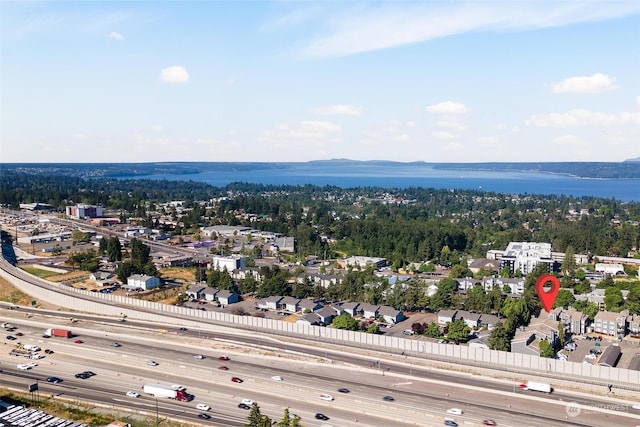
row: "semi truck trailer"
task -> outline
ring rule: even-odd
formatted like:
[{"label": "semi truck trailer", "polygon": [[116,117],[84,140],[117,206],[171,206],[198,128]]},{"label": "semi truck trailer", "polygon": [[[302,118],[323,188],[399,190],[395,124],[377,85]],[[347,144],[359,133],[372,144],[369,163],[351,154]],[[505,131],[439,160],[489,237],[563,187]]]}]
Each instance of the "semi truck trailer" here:
[{"label": "semi truck trailer", "polygon": [[520,387],[521,389],[526,390],[537,391],[547,393],[551,393],[552,389],[550,384],[549,383],[537,382],[533,381],[529,381],[525,384],[521,384]]},{"label": "semi truck trailer", "polygon": [[157,384],[146,384],[142,386],[144,393],[152,395],[156,397],[162,397],[188,402],[194,397],[187,393],[185,389],[176,389],[172,387],[167,385]]},{"label": "semi truck trailer", "polygon": [[44,336],[51,337],[53,336],[58,337],[70,338],[73,336],[72,335],[71,331],[64,329],[50,328],[45,331]]}]

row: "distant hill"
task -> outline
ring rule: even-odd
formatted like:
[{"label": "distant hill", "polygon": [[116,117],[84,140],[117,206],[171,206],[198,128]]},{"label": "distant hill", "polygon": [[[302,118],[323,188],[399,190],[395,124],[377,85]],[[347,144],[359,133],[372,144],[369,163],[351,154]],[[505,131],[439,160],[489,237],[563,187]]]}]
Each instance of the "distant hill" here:
[{"label": "distant hill", "polygon": [[623,162],[640,162],[640,157],[639,157],[632,159],[628,159]]}]

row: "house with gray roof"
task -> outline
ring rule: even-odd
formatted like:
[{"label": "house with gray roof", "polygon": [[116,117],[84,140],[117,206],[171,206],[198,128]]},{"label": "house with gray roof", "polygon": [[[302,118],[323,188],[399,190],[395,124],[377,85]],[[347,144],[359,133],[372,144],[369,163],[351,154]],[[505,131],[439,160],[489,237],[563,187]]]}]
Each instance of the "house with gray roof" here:
[{"label": "house with gray roof", "polygon": [[601,356],[597,364],[601,366],[611,367],[615,367],[619,360],[621,356],[621,351],[619,346],[615,346],[611,345],[606,348],[604,352]]},{"label": "house with gray roof", "polygon": [[360,303],[358,302],[346,302],[341,305],[342,310],[347,313],[351,315],[352,317],[357,316],[355,315],[359,313],[359,309]]},{"label": "house with gray roof", "polygon": [[322,304],[310,298],[306,298],[301,300],[300,300],[298,304],[299,310],[303,311],[303,312],[307,310],[311,312],[313,312],[318,310],[322,308]]},{"label": "house with gray roof", "polygon": [[323,322],[322,321],[320,317],[317,313],[313,312],[314,313],[308,313],[302,316],[296,320],[296,323],[311,325],[319,325]]},{"label": "house with gray roof", "polygon": [[321,323],[328,325],[332,322],[333,318],[338,314],[335,308],[334,308],[330,306],[324,306],[324,307],[317,311],[313,313],[317,315],[320,319]]},{"label": "house with gray roof", "polygon": [[193,299],[200,299],[203,295],[203,291],[204,291],[206,287],[201,284],[193,284],[189,286],[185,292],[186,295]]},{"label": "house with gray roof", "polygon": [[403,311],[396,309],[392,307],[383,305],[379,307],[378,314],[380,316],[382,316],[387,323],[394,324],[398,323],[405,319]]},{"label": "house with gray roof", "polygon": [[627,368],[628,369],[633,370],[640,371],[640,353],[636,353],[636,354],[631,360]]},{"label": "house with gray roof", "polygon": [[359,312],[363,314],[361,315],[365,318],[374,319],[378,317],[378,311],[380,307],[379,305],[374,305],[366,303],[361,303],[359,307]]},{"label": "house with gray roof", "polygon": [[438,324],[439,324],[443,325],[454,321],[456,317],[457,310],[440,310],[437,315],[438,317]]},{"label": "house with gray roof", "polygon": [[202,292],[202,294],[205,300],[210,301],[214,301],[217,299],[217,295],[220,290],[216,288],[210,287],[206,287]]},{"label": "house with gray roof", "polygon": [[225,290],[220,290],[217,294],[217,299],[221,306],[222,307],[228,306],[228,305],[239,302],[239,295],[236,293],[231,291]]},{"label": "house with gray roof", "polygon": [[299,311],[300,310],[299,306],[300,300],[301,299],[289,296],[285,296],[280,302],[280,306],[285,310],[291,313],[295,313]]},{"label": "house with gray roof", "polygon": [[282,307],[280,303],[284,297],[282,296],[270,296],[259,300],[256,304],[258,308],[270,310],[278,310]]},{"label": "house with gray roof", "polygon": [[458,310],[455,315],[454,320],[462,319],[469,328],[474,329],[478,328],[480,325],[480,321],[481,315],[478,313],[474,313],[467,311],[462,310]]}]

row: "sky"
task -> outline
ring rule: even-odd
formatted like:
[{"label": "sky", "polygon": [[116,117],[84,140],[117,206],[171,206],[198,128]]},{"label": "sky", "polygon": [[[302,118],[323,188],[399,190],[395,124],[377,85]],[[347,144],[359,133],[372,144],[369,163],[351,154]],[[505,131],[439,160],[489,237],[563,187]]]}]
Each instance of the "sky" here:
[{"label": "sky", "polygon": [[209,161],[214,162],[299,162],[338,158],[411,162],[501,162],[622,161],[640,156],[640,0],[599,0],[281,1],[0,1],[0,161],[4,163]]}]

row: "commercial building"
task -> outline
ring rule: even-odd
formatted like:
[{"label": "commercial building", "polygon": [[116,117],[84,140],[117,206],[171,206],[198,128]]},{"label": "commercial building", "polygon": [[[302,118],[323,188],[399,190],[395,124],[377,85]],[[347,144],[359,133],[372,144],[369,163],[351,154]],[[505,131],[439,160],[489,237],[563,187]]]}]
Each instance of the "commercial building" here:
[{"label": "commercial building", "polygon": [[529,274],[538,264],[543,263],[547,265],[548,271],[557,271],[559,266],[559,262],[552,260],[551,243],[523,242],[510,242],[507,248],[504,252],[501,261],[501,268],[508,267],[511,273],[519,271],[524,275]]},{"label": "commercial building", "polygon": [[103,208],[100,206],[89,205],[83,204],[78,204],[75,206],[66,206],[66,214],[67,216],[79,219],[96,218],[103,216]]}]

